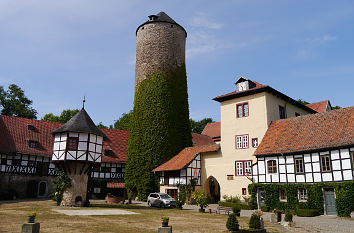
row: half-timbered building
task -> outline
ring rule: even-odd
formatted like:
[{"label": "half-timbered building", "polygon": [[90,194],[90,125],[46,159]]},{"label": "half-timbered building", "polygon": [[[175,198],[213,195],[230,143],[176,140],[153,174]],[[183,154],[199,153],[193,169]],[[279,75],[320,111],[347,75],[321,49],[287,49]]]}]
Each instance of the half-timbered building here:
[{"label": "half-timbered building", "polygon": [[[101,161],[94,166],[91,173],[92,181],[96,186],[90,189],[97,195],[101,195],[103,190],[107,192],[107,188],[111,188],[109,191],[113,193],[117,192],[121,194],[124,193],[124,178],[127,144],[129,132],[124,130],[101,129],[106,136],[105,140],[89,138],[89,134],[81,133],[72,134],[67,132],[56,134],[54,138],[51,132],[63,126],[63,124],[8,116],[0,116],[0,188],[8,188],[16,190],[19,197],[44,197],[53,192],[52,182],[56,175],[56,166],[52,161],[52,156],[58,159],[76,159],[80,160],[82,158],[94,160],[100,159]],[[80,154],[80,151],[86,151],[88,145],[90,154]],[[101,146],[102,155],[97,155],[98,147],[97,145]],[[70,146],[77,146],[77,150],[70,150]],[[111,183],[111,187],[107,187],[107,183]]]},{"label": "half-timbered building", "polygon": [[[350,107],[341,109],[272,122],[261,143],[254,154],[258,161],[252,166],[253,174],[253,182],[265,184],[298,184],[297,197],[299,202],[307,202],[308,190],[300,184],[323,184],[323,195],[324,205],[323,209],[325,214],[337,214],[335,202],[335,183],[339,183],[354,180],[354,107]],[[258,188],[257,192],[258,206],[265,205],[264,200],[265,192],[265,188]],[[287,201],[285,190],[279,190],[279,200],[283,202]]]}]

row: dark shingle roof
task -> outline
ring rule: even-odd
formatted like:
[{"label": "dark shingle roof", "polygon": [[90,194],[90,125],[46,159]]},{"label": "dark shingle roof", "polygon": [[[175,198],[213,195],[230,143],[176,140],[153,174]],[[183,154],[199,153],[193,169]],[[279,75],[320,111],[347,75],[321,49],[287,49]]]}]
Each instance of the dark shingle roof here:
[{"label": "dark shingle roof", "polygon": [[155,17],[154,18],[153,20],[149,20],[142,24],[136,29],[136,33],[138,32],[139,28],[145,25],[150,23],[154,23],[158,22],[174,24],[182,28],[187,36],[187,32],[186,31],[182,26],[177,23],[170,17],[164,12],[161,12],[156,15],[150,15],[149,18],[151,17]]},{"label": "dark shingle roof", "polygon": [[258,156],[265,155],[271,155],[283,153],[305,152],[308,151],[333,148],[354,145],[354,107],[343,108],[322,113],[312,114],[272,122],[261,142],[254,155]]},{"label": "dark shingle roof", "polygon": [[83,108],[66,123],[61,127],[53,131],[52,130],[52,134],[66,132],[75,132],[86,133],[90,133],[101,136],[106,137],[106,136],[103,132],[98,129],[84,108]]}]

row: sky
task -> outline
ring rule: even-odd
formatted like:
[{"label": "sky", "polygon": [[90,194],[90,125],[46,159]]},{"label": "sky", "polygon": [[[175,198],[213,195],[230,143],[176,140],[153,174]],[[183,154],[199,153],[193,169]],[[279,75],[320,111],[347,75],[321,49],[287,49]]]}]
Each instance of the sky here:
[{"label": "sky", "polygon": [[27,97],[33,100],[33,106],[38,112],[38,120],[47,113],[60,114],[63,109],[81,108],[83,96],[87,96],[85,108],[95,122],[109,125],[133,108],[136,35],[135,29],[147,20],[149,15],[163,11],[185,28],[188,34],[186,41],[186,63],[190,112],[190,117],[196,121],[210,116],[216,121],[220,120],[220,104],[211,99],[235,90],[235,81],[242,76],[274,88],[295,99],[300,98],[309,102],[316,102],[329,99],[333,106],[337,105],[345,107],[354,105],[354,1],[296,0],[261,1],[237,0],[220,0],[216,1],[196,0],[130,1],[108,0],[0,0],[0,86],[6,87],[14,83],[23,89]]}]

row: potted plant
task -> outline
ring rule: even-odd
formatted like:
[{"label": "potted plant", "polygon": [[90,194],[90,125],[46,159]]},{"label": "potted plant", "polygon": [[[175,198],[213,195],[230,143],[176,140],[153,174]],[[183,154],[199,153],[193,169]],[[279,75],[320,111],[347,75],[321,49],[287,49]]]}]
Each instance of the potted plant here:
[{"label": "potted plant", "polygon": [[240,215],[241,207],[237,204],[236,204],[232,206],[232,210],[235,215],[239,217],[240,217]]},{"label": "potted plant", "polygon": [[209,206],[208,205],[207,199],[205,197],[205,192],[197,190],[193,193],[193,196],[198,206],[200,207],[199,212],[205,212],[205,207]]},{"label": "potted plant", "polygon": [[255,214],[259,217],[260,223],[260,229],[264,229],[264,223],[263,216],[262,218],[263,212],[261,211],[255,211],[254,214]]},{"label": "potted plant", "polygon": [[34,223],[35,222],[35,218],[37,214],[37,212],[35,211],[33,211],[27,214],[28,219],[28,223]]},{"label": "potted plant", "polygon": [[162,227],[168,227],[169,217],[161,217],[162,225]]}]

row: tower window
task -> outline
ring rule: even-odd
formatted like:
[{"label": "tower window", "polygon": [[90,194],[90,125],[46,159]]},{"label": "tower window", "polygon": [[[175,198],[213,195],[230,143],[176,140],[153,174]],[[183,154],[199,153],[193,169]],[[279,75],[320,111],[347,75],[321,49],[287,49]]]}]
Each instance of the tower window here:
[{"label": "tower window", "polygon": [[236,149],[244,149],[248,148],[248,135],[240,135],[236,136]]},{"label": "tower window", "polygon": [[280,119],[285,119],[286,117],[285,111],[285,107],[284,106],[280,106],[279,104],[279,115]]},{"label": "tower window", "polygon": [[238,104],[236,106],[236,110],[237,114],[236,114],[238,118],[245,117],[247,117],[249,114],[249,109],[247,101],[246,103]]},{"label": "tower window", "polygon": [[69,137],[67,141],[67,150],[77,150],[78,148],[78,137]]}]

